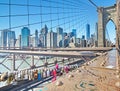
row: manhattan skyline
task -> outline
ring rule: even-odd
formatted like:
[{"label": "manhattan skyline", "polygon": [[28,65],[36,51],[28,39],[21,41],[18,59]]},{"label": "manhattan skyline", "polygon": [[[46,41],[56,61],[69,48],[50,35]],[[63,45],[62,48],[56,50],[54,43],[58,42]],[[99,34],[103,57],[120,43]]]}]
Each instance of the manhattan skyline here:
[{"label": "manhattan skyline", "polygon": [[[92,35],[95,31],[95,23],[98,21],[96,8],[87,1],[89,0],[80,1],[82,0],[76,1],[72,1],[64,0],[66,1],[60,0],[62,1],[48,0],[24,0],[18,1],[20,0],[1,0],[0,3],[0,8],[1,12],[0,17],[1,22],[0,23],[0,30],[9,29],[7,28],[12,28],[11,30],[16,32],[16,36],[18,37],[18,34],[19,36],[21,30],[24,26],[21,25],[25,25],[31,30],[31,34],[34,34],[34,31],[37,29],[40,33],[41,28],[44,27],[45,23],[48,27],[48,31],[50,31],[52,29],[54,32],[58,26],[64,28],[62,29],[66,32],[70,32],[72,29],[76,29],[77,31],[77,36],[80,37],[81,37],[86,34],[86,24],[89,23],[91,27],[91,33]],[[104,7],[113,5],[115,4],[115,0],[104,1],[94,0],[93,1],[99,6],[104,6]],[[108,35],[113,37],[110,38],[115,38],[115,34],[116,33],[113,34],[114,31],[115,33],[114,27],[115,26],[110,23],[110,24],[107,24],[108,28],[108,32],[110,35]],[[10,6],[11,8],[9,9],[9,7],[8,2],[10,1],[11,5]],[[109,30],[112,26],[112,34],[111,36],[111,30]],[[9,10],[12,11],[9,14]],[[9,21],[11,21],[10,25],[9,22]],[[110,40],[114,41],[113,39]],[[9,17],[10,14],[10,19]],[[28,15],[29,13],[29,17]],[[62,7],[64,8],[61,8]],[[76,17],[73,17],[74,16]],[[20,27],[21,26],[23,27]],[[16,28],[17,27],[19,28]]]}]

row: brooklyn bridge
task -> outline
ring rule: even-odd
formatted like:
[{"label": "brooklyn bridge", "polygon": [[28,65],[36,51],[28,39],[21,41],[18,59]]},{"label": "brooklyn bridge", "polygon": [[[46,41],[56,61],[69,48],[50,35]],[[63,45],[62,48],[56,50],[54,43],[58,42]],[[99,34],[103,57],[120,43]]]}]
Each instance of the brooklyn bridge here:
[{"label": "brooklyn bridge", "polygon": [[[0,91],[120,91],[120,0],[109,0],[112,2],[107,1],[91,0],[74,0],[76,1],[64,0],[59,1],[53,0],[15,0],[0,0],[0,11],[1,9],[0,18],[0,70]],[[114,25],[114,29],[112,29],[112,25],[107,26],[110,21]]]}]

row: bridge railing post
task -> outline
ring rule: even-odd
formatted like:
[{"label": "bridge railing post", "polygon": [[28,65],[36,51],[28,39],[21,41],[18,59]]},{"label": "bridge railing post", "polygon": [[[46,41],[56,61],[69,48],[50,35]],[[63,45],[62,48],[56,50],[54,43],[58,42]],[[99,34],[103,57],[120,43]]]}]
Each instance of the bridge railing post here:
[{"label": "bridge railing post", "polygon": [[32,63],[31,61],[31,66],[33,69],[35,65],[34,64],[34,55],[31,55],[31,59]]},{"label": "bridge railing post", "polygon": [[13,57],[12,64],[12,71],[15,71],[15,54],[13,54],[12,57]]},{"label": "bridge railing post", "polygon": [[[120,79],[120,57],[119,50],[117,50],[116,57],[116,70],[117,68],[116,74],[116,78],[119,79]],[[118,81],[114,84],[118,87],[120,87],[120,81]]]}]

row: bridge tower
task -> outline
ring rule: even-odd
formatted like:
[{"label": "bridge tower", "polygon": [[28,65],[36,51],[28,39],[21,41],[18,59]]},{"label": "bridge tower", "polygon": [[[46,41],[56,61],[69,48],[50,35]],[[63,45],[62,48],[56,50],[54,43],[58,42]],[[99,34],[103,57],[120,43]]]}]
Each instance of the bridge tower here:
[{"label": "bridge tower", "polygon": [[[117,70],[116,73],[117,75],[116,76],[119,80],[120,78],[120,0],[116,0],[117,6],[116,5],[117,12],[116,10],[117,14],[117,28],[116,37],[117,35],[116,40],[116,46],[118,50],[117,53],[117,59],[116,66]],[[120,81],[117,81],[115,84],[116,86],[120,88]]]},{"label": "bridge tower", "polygon": [[105,42],[105,34],[106,24],[110,21],[108,20],[112,20],[115,25],[116,29],[115,27],[116,31],[116,46],[119,50],[120,46],[120,0],[117,0],[115,5],[114,6],[106,7],[98,7],[97,12],[98,10],[98,47],[106,47]]},{"label": "bridge tower", "polygon": [[[117,68],[116,74],[117,74],[116,76],[119,80],[120,78],[120,0],[116,0],[116,4],[114,6],[106,7],[99,7],[94,3],[90,0],[89,1],[97,8],[98,14],[98,47],[106,47],[105,38],[106,24],[110,21],[108,20],[112,20],[115,25],[116,33],[116,48],[118,49],[117,52],[116,59],[117,57],[116,64],[116,70]],[[117,81],[115,84],[116,86],[120,88],[120,81]]]},{"label": "bridge tower", "polygon": [[[116,29],[116,38],[117,40],[118,36],[117,33],[118,35],[117,21],[117,16],[116,18],[117,14],[117,9],[116,5],[117,7],[116,3],[114,6],[107,7],[103,8],[105,7],[100,7],[97,9],[98,13],[98,47],[106,47],[105,38],[105,36],[106,26],[109,21],[112,20],[115,25]],[[116,42],[116,44],[118,44],[117,41]]]},{"label": "bridge tower", "polygon": [[116,21],[117,19],[116,23],[117,21],[117,26],[116,39],[117,39],[116,42],[116,46],[119,50],[120,48],[120,0],[117,0],[116,3],[117,3],[116,7],[117,11],[116,10],[117,15],[116,19],[117,17]]}]

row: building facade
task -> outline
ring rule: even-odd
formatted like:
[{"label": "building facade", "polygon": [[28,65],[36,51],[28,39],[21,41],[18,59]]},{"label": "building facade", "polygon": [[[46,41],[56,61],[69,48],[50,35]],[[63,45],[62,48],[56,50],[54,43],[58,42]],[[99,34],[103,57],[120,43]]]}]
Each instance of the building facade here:
[{"label": "building facade", "polygon": [[76,29],[72,29],[73,36],[77,37]]},{"label": "building facade", "polygon": [[5,50],[6,48],[9,49],[12,47],[12,48],[15,47],[16,36],[15,35],[15,31],[6,30],[2,30],[4,31],[1,31],[1,48],[2,46]]},{"label": "building facade", "polygon": [[63,45],[63,39],[64,41],[63,32],[63,28],[59,27],[55,30],[57,30],[57,47],[62,47]]},{"label": "building facade", "polygon": [[5,30],[1,31],[1,47],[3,47],[5,49],[7,46],[7,32],[10,30]]},{"label": "building facade", "polygon": [[29,39],[30,33],[30,29],[26,27],[23,27],[21,31],[21,46],[22,48],[27,47],[29,47]]},{"label": "building facade", "polygon": [[12,47],[13,49],[15,46],[16,39],[15,32],[16,31],[8,31],[7,34],[7,47],[10,48]]},{"label": "building facade", "polygon": [[86,40],[89,40],[90,38],[90,25],[88,23],[86,26]]},{"label": "building facade", "polygon": [[47,45],[47,37],[48,29],[46,24],[44,27],[45,28],[42,28],[40,32],[42,34],[39,35],[40,39],[39,38],[40,44],[39,43],[40,47],[44,47],[44,49]]},{"label": "building facade", "polygon": [[38,30],[35,30],[35,38],[34,47],[38,47]]},{"label": "building facade", "polygon": [[18,49],[22,48],[21,47],[21,34],[20,36],[19,34],[18,39],[16,39],[15,47]]},{"label": "building facade", "polygon": [[62,36],[63,32],[63,28],[59,27],[55,30],[57,30],[57,34],[61,34]]},{"label": "building facade", "polygon": [[50,31],[52,32],[47,33],[47,48],[57,48],[57,33]]}]

